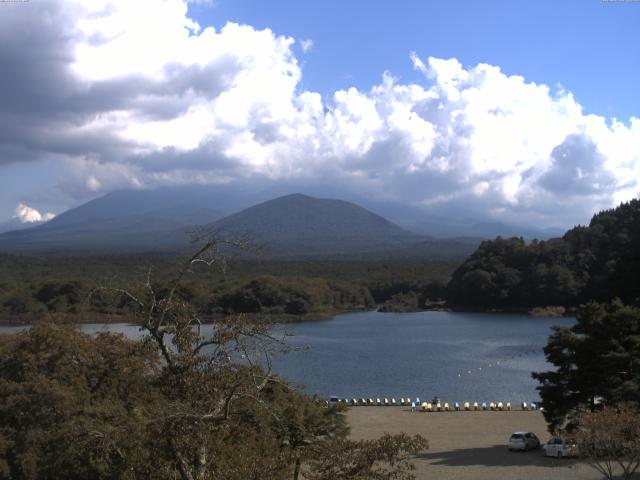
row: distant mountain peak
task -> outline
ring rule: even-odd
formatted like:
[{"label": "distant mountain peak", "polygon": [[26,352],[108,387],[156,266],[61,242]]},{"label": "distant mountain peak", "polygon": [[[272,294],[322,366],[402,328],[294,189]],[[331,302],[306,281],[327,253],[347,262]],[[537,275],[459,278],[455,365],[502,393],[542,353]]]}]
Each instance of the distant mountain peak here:
[{"label": "distant mountain peak", "polygon": [[394,248],[418,241],[421,237],[405,230],[384,218],[362,207],[347,201],[332,199],[321,199],[298,193],[292,193],[253,206],[217,221],[210,225],[227,236],[238,236],[247,237],[259,243],[267,243],[272,252],[279,251],[291,253],[295,249],[301,254],[314,254],[358,252]]},{"label": "distant mountain peak", "polygon": [[275,198],[271,201],[280,200],[286,200],[284,199],[291,200],[320,200],[316,197],[312,197],[312,196],[301,193],[292,193],[284,195]]}]

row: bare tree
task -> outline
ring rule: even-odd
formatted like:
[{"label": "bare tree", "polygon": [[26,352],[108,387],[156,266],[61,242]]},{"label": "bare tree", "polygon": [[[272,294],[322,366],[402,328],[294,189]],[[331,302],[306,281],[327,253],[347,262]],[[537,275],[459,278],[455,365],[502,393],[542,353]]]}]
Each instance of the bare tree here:
[{"label": "bare tree", "polygon": [[[357,442],[346,440],[347,430],[339,410],[321,408],[318,401],[295,393],[272,373],[271,358],[274,352],[288,350],[283,338],[274,338],[268,324],[241,316],[230,316],[209,325],[203,323],[196,309],[179,294],[182,282],[200,266],[226,266],[229,250],[247,250],[251,245],[245,241],[225,241],[208,239],[182,266],[166,288],[154,287],[151,268],[141,290],[101,287],[96,292],[109,292],[125,300],[147,335],[144,340],[162,359],[163,367],[157,377],[158,386],[168,406],[154,417],[159,435],[158,444],[173,461],[174,470],[165,474],[187,480],[212,480],[222,478],[282,478],[292,473],[296,479],[303,469],[306,478],[323,480],[345,478],[410,479],[413,466],[409,460],[412,454],[427,447],[427,441],[419,436],[387,435],[377,440]],[[225,441],[242,441],[250,436],[257,450],[265,447],[265,452],[250,453],[251,459],[231,453],[223,446]],[[277,450],[263,441],[274,436],[279,441]]]},{"label": "bare tree", "polygon": [[416,466],[410,461],[414,455],[428,448],[428,441],[419,435],[411,436],[404,434],[394,435],[386,434],[377,439],[357,441],[342,439],[332,442],[319,445],[316,451],[316,456],[310,460],[310,470],[304,474],[309,480],[410,480],[415,478],[412,472]]},{"label": "bare tree", "polygon": [[579,454],[584,457],[588,464],[598,471],[608,480],[613,480],[617,466],[622,470],[623,479],[630,479],[640,466],[640,412],[636,409],[626,406],[613,407],[609,406],[600,411],[582,413],[578,417],[578,427],[575,435]]},{"label": "bare tree", "polygon": [[161,386],[170,401],[170,408],[158,420],[162,425],[164,440],[175,459],[177,471],[183,480],[205,480],[217,478],[214,466],[214,451],[211,447],[211,437],[229,422],[236,402],[262,404],[261,391],[271,382],[277,381],[271,370],[271,355],[275,349],[285,349],[283,341],[272,336],[267,325],[254,319],[250,322],[242,315],[231,317],[205,325],[194,307],[180,296],[179,289],[184,279],[200,265],[226,267],[229,249],[249,250],[250,244],[245,241],[226,241],[208,239],[192,256],[187,259],[160,296],[152,284],[152,270],[149,269],[144,287],[141,292],[123,288],[101,287],[95,291],[107,291],[126,299],[147,337],[146,341],[161,354],[165,367],[161,377]]}]

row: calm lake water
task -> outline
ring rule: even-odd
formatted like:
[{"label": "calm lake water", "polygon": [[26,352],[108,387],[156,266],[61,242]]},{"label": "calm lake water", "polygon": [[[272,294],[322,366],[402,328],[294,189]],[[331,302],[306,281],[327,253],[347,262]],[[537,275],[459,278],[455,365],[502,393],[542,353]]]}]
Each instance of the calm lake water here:
[{"label": "calm lake water", "polygon": [[[293,324],[277,328],[278,333],[284,330],[294,335],[287,340],[293,346],[306,348],[275,357],[274,369],[291,382],[305,386],[306,392],[323,396],[356,397],[407,397],[427,399],[437,396],[444,401],[509,401],[516,403],[539,399],[531,372],[551,368],[545,361],[542,349],[546,343],[552,325],[571,326],[575,320],[571,318],[537,318],[521,315],[436,312],[402,313],[359,312],[340,315],[328,320]],[[110,331],[123,332],[134,338],[140,335],[138,327],[122,324],[81,326],[85,332]],[[1,327],[0,332],[15,330],[10,327]]]}]

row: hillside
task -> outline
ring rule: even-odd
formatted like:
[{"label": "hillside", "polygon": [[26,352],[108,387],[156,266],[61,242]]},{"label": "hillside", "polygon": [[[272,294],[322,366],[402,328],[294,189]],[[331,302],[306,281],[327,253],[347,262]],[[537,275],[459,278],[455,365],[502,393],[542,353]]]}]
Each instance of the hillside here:
[{"label": "hillside", "polygon": [[133,251],[159,250],[163,251],[181,249],[187,244],[189,230],[195,227],[199,219],[215,218],[221,215],[214,210],[202,209],[189,215],[176,212],[168,212],[131,215],[117,218],[101,218],[66,224],[50,223],[29,229],[7,232],[0,236],[0,249],[4,251],[65,251],[86,252]]},{"label": "hillside", "polygon": [[264,246],[265,252],[271,255],[306,255],[310,256],[327,254],[354,253],[393,250],[416,244],[424,238],[405,230],[385,219],[355,204],[341,200],[319,199],[300,194],[292,194],[265,202],[219,220],[208,227],[219,232],[226,237],[244,237]]},{"label": "hillside", "polygon": [[455,271],[447,289],[449,302],[452,306],[472,308],[523,308],[552,305],[574,306],[589,300],[606,301],[618,296],[627,303],[640,303],[640,284],[636,281],[640,270],[640,200],[635,200],[594,215],[588,226],[578,226],[566,232],[563,237],[544,241],[527,243],[520,238],[499,239],[483,242],[473,255]]},{"label": "hillside", "polygon": [[0,251],[18,253],[108,254],[113,253],[170,253],[183,252],[189,249],[190,232],[200,228],[228,238],[245,238],[260,247],[261,256],[271,258],[324,259],[331,258],[341,260],[384,258],[424,258],[449,260],[466,258],[478,245],[479,238],[435,239],[405,230],[394,223],[356,204],[341,200],[321,199],[299,194],[286,195],[255,205],[223,218],[224,212],[236,207],[249,197],[226,195],[226,190],[216,191],[210,188],[168,188],[151,191],[126,191],[114,192],[63,213],[47,223],[24,230],[0,233]]}]

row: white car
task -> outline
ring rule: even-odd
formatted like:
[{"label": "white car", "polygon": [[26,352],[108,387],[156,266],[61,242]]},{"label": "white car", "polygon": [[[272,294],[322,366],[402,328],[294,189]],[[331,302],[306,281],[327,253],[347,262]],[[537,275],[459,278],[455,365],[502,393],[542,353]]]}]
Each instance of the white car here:
[{"label": "white car", "polygon": [[532,449],[538,449],[540,446],[540,442],[538,438],[534,433],[530,432],[514,432],[509,439],[508,446],[510,451],[516,450],[520,450],[525,451]]},{"label": "white car", "polygon": [[545,456],[559,458],[571,456],[576,456],[576,445],[574,441],[567,439],[563,439],[559,437],[553,437],[542,447]]}]

